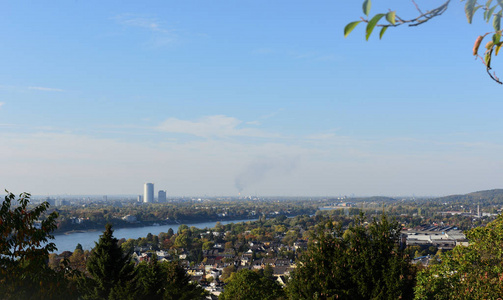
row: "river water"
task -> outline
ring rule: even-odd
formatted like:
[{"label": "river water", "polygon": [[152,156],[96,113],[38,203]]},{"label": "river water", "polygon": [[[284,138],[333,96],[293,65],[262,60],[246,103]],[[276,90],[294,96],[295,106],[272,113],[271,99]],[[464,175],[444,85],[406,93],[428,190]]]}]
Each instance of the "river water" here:
[{"label": "river water", "polygon": [[[93,248],[104,230],[104,227],[102,231],[89,231],[77,233],[63,234],[55,235],[55,239],[51,241],[56,244],[58,254],[64,251],[73,251],[78,243],[82,245],[84,250],[89,250]],[[162,232],[167,232],[171,227],[175,233],[176,233],[180,225],[176,224],[170,224],[172,225],[151,226],[131,228],[124,228],[114,229],[114,237],[118,239],[124,238],[129,239],[131,238],[136,239],[142,237],[146,237],[148,233],[155,235],[157,235]],[[206,228],[214,228],[217,222],[213,221],[212,222],[194,223],[190,223],[184,224],[190,227],[194,226],[201,229]],[[231,223],[237,223],[258,220],[256,219],[248,219],[244,220],[221,221],[221,224],[225,225]]]}]

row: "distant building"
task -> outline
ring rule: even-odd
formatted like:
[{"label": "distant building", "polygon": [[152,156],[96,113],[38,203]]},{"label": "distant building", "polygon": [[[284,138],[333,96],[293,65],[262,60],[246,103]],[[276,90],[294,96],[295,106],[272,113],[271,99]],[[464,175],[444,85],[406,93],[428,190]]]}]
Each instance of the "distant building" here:
[{"label": "distant building", "polygon": [[125,221],[132,223],[136,222],[137,220],[136,216],[128,215],[124,216],[122,219]]},{"label": "distant building", "polygon": [[138,195],[137,202],[141,202],[139,203],[143,202],[143,196],[142,195]]},{"label": "distant building", "polygon": [[48,197],[44,200],[49,203],[50,206],[54,206],[56,204],[56,200],[49,197]]},{"label": "distant building", "polygon": [[159,190],[158,193],[158,202],[161,203],[165,203],[167,201],[166,194],[166,190]]},{"label": "distant building", "polygon": [[55,206],[65,206],[70,205],[70,202],[64,199],[56,199],[54,203]]},{"label": "distant building", "polygon": [[154,201],[154,184],[152,183],[145,183],[144,186],[144,193],[143,202],[146,203],[153,203]]},{"label": "distant building", "polygon": [[404,242],[407,247],[412,246],[418,246],[424,249],[433,246],[443,250],[452,250],[457,245],[468,245],[468,241],[462,231],[453,226],[444,226],[424,225],[417,228],[404,231],[402,231],[402,246]]}]

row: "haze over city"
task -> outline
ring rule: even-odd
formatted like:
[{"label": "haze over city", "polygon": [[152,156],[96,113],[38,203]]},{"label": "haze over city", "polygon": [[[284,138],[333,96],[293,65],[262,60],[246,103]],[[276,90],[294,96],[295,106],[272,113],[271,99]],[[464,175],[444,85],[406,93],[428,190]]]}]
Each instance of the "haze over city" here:
[{"label": "haze over city", "polygon": [[[68,1],[40,2],[5,1],[0,12],[0,63],[4,71],[0,75],[0,183],[14,193],[29,192],[35,194],[142,194],[144,182],[152,182],[170,195],[349,195],[437,195],[458,194],[501,187],[503,164],[503,131],[501,87],[488,79],[480,62],[472,59],[471,50],[475,38],[486,29],[480,17],[471,25],[467,24],[461,3],[454,2],[444,16],[417,28],[393,28],[379,41],[377,33],[365,42],[363,25],[345,39],[342,33],[344,26],[361,15],[361,1],[217,1],[151,1],[148,6],[140,1]],[[372,9],[376,12],[394,8],[406,15],[415,9],[404,1],[379,1]]]}]

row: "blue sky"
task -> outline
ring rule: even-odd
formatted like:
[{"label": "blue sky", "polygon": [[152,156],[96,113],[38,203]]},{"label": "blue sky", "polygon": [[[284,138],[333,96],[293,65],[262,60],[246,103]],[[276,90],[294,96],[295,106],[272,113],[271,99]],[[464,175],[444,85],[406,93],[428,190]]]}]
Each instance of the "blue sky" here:
[{"label": "blue sky", "polygon": [[[344,25],[362,16],[360,1],[188,1],[3,1],[0,10],[0,164],[0,181],[4,188],[17,193],[25,191],[37,194],[141,194],[143,182],[154,182],[156,189],[167,189],[169,195],[235,195],[240,191],[245,195],[445,195],[500,187],[503,178],[502,87],[490,80],[482,64],[470,54],[476,37],[491,30],[478,13],[472,25],[467,24],[462,4],[455,1],[444,15],[418,27],[389,29],[380,42],[377,31],[366,43],[362,23],[346,38],[342,37]],[[402,18],[415,15],[414,6],[408,1],[376,1],[371,12],[376,13],[395,9]],[[416,1],[426,10],[429,1]]]}]

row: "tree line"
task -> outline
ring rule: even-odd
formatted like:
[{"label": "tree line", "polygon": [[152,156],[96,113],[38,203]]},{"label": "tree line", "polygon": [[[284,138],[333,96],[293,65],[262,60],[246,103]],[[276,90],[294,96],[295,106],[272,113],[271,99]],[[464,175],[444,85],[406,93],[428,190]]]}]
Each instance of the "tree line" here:
[{"label": "tree line", "polygon": [[[259,271],[243,270],[231,273],[226,280],[227,284],[220,299],[435,299],[495,299],[501,296],[503,289],[503,256],[500,246],[503,241],[503,216],[485,226],[471,230],[466,233],[472,244],[466,247],[456,247],[453,251],[441,254],[438,263],[425,269],[419,269],[410,263],[410,256],[399,244],[401,226],[385,214],[372,218],[360,214],[346,227],[333,219],[326,219],[316,224],[309,238],[309,245],[298,260],[297,265],[284,288],[280,286],[267,268]],[[135,265],[132,261],[130,252],[124,251],[113,234],[112,226],[108,224],[87,260],[85,270],[81,271],[72,268],[64,259],[57,268],[49,268],[48,263],[49,252],[56,250],[54,244],[50,242],[55,225],[57,214],[52,214],[42,220],[40,227],[35,223],[49,206],[44,203],[32,209],[27,209],[30,194],[21,194],[17,202],[15,196],[8,193],[0,208],[0,299],[204,299],[207,294],[202,288],[191,282],[183,267],[175,262],[160,262],[155,258]]]}]

